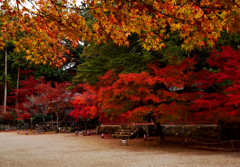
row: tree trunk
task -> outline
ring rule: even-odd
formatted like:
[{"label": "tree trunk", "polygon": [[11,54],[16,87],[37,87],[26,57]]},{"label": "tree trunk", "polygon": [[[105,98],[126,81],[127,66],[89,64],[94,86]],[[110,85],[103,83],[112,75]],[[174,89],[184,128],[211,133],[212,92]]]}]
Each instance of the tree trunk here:
[{"label": "tree trunk", "polygon": [[20,70],[20,64],[18,64],[18,69],[17,82],[16,90],[17,90],[15,101],[16,113],[15,113],[17,117],[18,115],[18,92],[19,84]]},{"label": "tree trunk", "polygon": [[161,141],[165,141],[165,138],[163,132],[163,127],[159,122],[159,133],[161,140]]},{"label": "tree trunk", "polygon": [[155,122],[157,121],[154,116],[155,115],[152,115],[152,119],[155,125],[156,125],[156,129],[157,133],[159,136],[161,140],[161,141],[165,141],[164,135],[162,130],[163,128],[163,126],[159,123],[161,122]]},{"label": "tree trunk", "polygon": [[100,134],[100,130],[102,121],[102,118],[99,122],[97,134]]},{"label": "tree trunk", "polygon": [[59,116],[57,112],[56,111],[57,121],[57,133],[59,133],[59,122],[58,124],[59,120]]},{"label": "tree trunk", "polygon": [[53,129],[53,111],[51,115],[52,127],[52,131]]},{"label": "tree trunk", "polygon": [[43,116],[43,126],[42,126],[46,132],[47,130],[47,129],[45,125],[45,116],[43,114],[42,118]]},{"label": "tree trunk", "polygon": [[4,83],[5,81],[4,90],[4,114],[6,112],[7,100],[7,49],[5,49],[5,79]]},{"label": "tree trunk", "polygon": [[221,141],[221,130],[220,129],[223,124],[223,121],[222,120],[218,120],[217,123],[218,136],[218,140]]},{"label": "tree trunk", "polygon": [[88,120],[84,119],[85,131],[87,131],[87,121]]}]

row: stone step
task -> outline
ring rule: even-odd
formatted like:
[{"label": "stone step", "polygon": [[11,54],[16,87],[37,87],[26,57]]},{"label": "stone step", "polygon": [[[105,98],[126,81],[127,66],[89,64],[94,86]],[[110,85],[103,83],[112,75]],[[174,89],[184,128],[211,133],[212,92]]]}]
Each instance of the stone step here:
[{"label": "stone step", "polygon": [[130,135],[134,133],[132,132],[116,132],[113,134],[118,135]]},{"label": "stone step", "polygon": [[130,135],[114,135],[116,134],[112,135],[113,138],[122,139],[130,139]]},{"label": "stone step", "polygon": [[136,130],[126,129],[118,129],[117,133],[118,132],[132,132]]},{"label": "stone step", "polygon": [[130,128],[128,129],[121,129],[123,128],[120,129],[119,127],[118,131],[121,132],[125,131],[130,132],[130,131],[134,131],[136,130],[131,128],[130,130]]},{"label": "stone step", "polygon": [[120,125],[119,129],[120,128],[134,128],[135,130],[135,126],[133,125]]}]

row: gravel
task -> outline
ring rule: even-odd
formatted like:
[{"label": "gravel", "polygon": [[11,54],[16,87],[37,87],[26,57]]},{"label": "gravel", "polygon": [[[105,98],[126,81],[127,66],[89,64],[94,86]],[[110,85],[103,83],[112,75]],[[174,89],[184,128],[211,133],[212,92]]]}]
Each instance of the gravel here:
[{"label": "gravel", "polygon": [[93,135],[89,136],[77,136],[74,134],[50,134],[30,135],[18,134],[15,132],[0,132],[0,167],[29,167],[79,167],[126,167],[157,167],[161,166],[172,167],[200,166],[209,167],[219,166],[230,167],[240,167],[240,152],[223,152],[189,149],[184,148],[173,145],[172,146],[163,142],[159,145],[151,145],[151,141],[143,142],[143,139],[132,140],[128,140],[129,146],[120,146],[120,139],[101,139],[101,137]]}]

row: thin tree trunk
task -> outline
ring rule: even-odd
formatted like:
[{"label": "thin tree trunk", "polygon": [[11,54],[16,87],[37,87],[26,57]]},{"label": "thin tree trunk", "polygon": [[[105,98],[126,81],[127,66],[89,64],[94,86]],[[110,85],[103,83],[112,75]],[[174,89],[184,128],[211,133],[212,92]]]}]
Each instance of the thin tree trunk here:
[{"label": "thin tree trunk", "polygon": [[161,140],[161,141],[165,141],[164,135],[162,130],[163,128],[163,127],[159,122],[155,122],[157,121],[155,117],[153,116],[155,115],[152,115],[152,119],[155,125],[156,125],[156,129],[157,133],[159,136]]},{"label": "thin tree trunk", "polygon": [[87,131],[87,121],[88,120],[84,119],[85,131]]},{"label": "thin tree trunk", "polygon": [[47,129],[45,125],[45,116],[43,114],[42,118],[43,116],[43,126],[42,126],[46,132],[47,130]]},{"label": "thin tree trunk", "polygon": [[59,116],[57,112],[56,111],[57,121],[57,134],[59,131],[59,122],[58,124],[59,120]]},{"label": "thin tree trunk", "polygon": [[218,120],[217,123],[218,136],[218,140],[221,141],[221,130],[220,129],[223,124],[223,121],[222,120]]},{"label": "thin tree trunk", "polygon": [[52,127],[52,131],[53,129],[53,111],[51,115]]},{"label": "thin tree trunk", "polygon": [[20,70],[20,64],[18,64],[18,69],[17,82],[16,90],[17,90],[15,101],[16,113],[17,117],[18,115],[18,94],[19,84]]},{"label": "thin tree trunk", "polygon": [[100,134],[100,130],[102,121],[102,118],[99,122],[97,134]]},{"label": "thin tree trunk", "polygon": [[5,49],[5,79],[4,83],[5,81],[4,92],[4,114],[6,112],[7,100],[7,49]]}]

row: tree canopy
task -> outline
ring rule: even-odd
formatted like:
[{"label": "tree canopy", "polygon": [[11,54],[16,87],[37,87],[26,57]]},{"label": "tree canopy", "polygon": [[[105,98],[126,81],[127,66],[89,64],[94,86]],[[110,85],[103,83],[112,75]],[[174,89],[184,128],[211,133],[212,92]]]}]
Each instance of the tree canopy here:
[{"label": "tree canopy", "polygon": [[[240,0],[228,1],[214,0],[210,1],[206,0],[175,0],[169,1],[147,0],[85,0],[82,4],[78,4],[76,0],[45,0],[47,1],[39,0],[34,1],[28,0],[1,0],[1,35],[0,39],[1,43],[1,48],[4,47],[4,41],[10,38],[17,38],[19,33],[23,34],[23,38],[15,41],[16,51],[24,50],[29,55],[25,57],[35,63],[55,63],[61,65],[61,53],[65,45],[60,43],[63,38],[71,41],[73,45],[77,46],[78,41],[92,40],[99,43],[112,41],[119,46],[129,46],[128,36],[132,34],[138,34],[141,45],[147,50],[158,50],[165,47],[164,43],[168,36],[165,31],[169,28],[172,32],[179,31],[179,36],[183,39],[182,48],[187,50],[191,50],[195,47],[199,47],[206,46],[213,47],[220,36],[220,33],[224,30],[233,33],[239,32],[239,10]],[[89,17],[86,17],[86,13],[93,16],[89,25]],[[44,45],[47,41],[48,45]]]},{"label": "tree canopy", "polygon": [[[0,0],[1,9],[0,14],[0,50],[10,49],[9,55],[10,61],[19,64],[25,58],[26,63],[47,65],[46,66],[32,67],[38,76],[48,71],[49,77],[60,82],[66,80],[70,80],[70,76],[64,74],[66,70],[74,65],[79,65],[77,74],[73,80],[73,84],[81,83],[80,87],[86,90],[76,97],[72,104],[76,106],[72,114],[77,120],[80,116],[84,118],[108,115],[113,117],[117,115],[125,114],[130,119],[138,121],[139,117],[151,112],[158,120],[163,121],[171,119],[176,120],[188,111],[198,110],[202,113],[208,113],[210,117],[219,119],[223,117],[234,116],[239,120],[238,83],[239,78],[238,73],[239,51],[233,51],[239,49],[240,13],[240,0],[173,0],[169,1],[151,0],[85,0],[80,3],[74,0]],[[170,88],[185,89],[180,92],[171,91]],[[186,91],[186,88],[199,88],[192,91]],[[221,48],[222,45],[231,45],[233,49],[227,47]],[[208,54],[212,48],[216,49],[208,57]],[[45,106],[49,106],[49,101],[45,102]],[[49,84],[48,86],[49,91],[53,89]],[[85,47],[79,44],[84,41]],[[204,103],[208,108],[201,107]],[[51,66],[55,70],[49,70]],[[41,89],[45,89],[43,83]],[[153,88],[156,84],[158,88]]]}]

